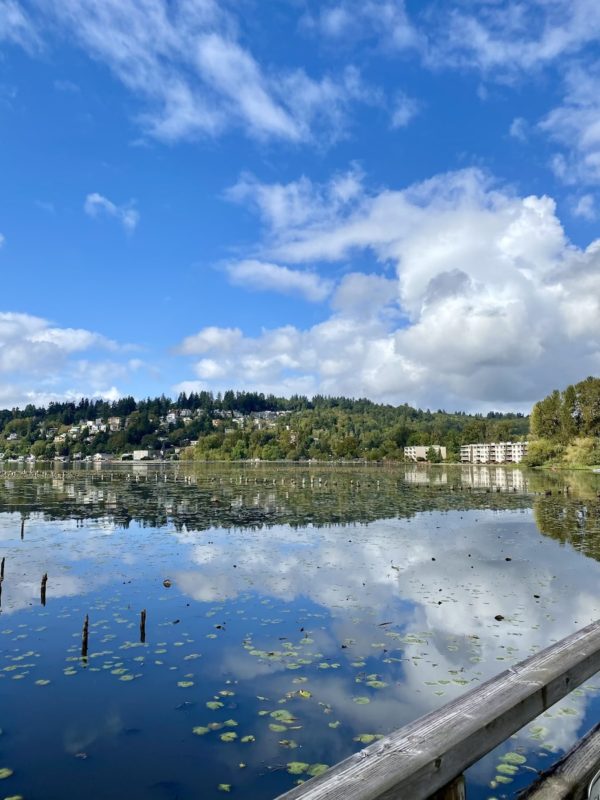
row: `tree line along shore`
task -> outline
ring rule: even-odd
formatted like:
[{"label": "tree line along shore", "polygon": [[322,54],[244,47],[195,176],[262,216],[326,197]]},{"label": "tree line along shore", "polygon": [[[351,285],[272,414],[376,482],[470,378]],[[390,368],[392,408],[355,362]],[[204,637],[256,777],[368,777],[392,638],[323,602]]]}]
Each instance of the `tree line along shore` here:
[{"label": "tree line along shore", "polygon": [[0,411],[0,459],[7,460],[28,458],[39,460],[91,460],[96,453],[119,459],[145,451],[148,458],[235,461],[258,459],[268,461],[340,460],[405,461],[404,447],[440,445],[446,448],[446,463],[459,463],[462,444],[529,440],[529,452],[525,463],[530,466],[594,466],[600,463],[600,379],[591,377],[562,391],[557,390],[535,404],[532,414],[491,412],[484,414],[423,410],[404,404],[396,406],[360,399],[321,396],[284,398],[255,392],[181,393],[175,400],[164,396],[139,400],[129,396],[113,402],[87,399]]}]

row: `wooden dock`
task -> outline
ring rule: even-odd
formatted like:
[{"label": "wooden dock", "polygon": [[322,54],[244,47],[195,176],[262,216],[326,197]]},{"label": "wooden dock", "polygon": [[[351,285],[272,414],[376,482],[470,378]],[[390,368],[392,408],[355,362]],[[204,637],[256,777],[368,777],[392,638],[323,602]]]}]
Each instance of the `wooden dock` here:
[{"label": "wooden dock", "polygon": [[[445,706],[396,731],[334,766],[321,776],[312,779],[280,796],[277,800],[427,800],[460,800],[465,797],[464,771],[600,670],[600,621],[597,621],[500,674]],[[571,786],[583,787],[593,769],[600,770],[600,737],[596,735],[587,740],[583,759],[579,748],[581,768],[561,770],[569,773]],[[573,796],[556,793],[534,795],[554,800]]]}]

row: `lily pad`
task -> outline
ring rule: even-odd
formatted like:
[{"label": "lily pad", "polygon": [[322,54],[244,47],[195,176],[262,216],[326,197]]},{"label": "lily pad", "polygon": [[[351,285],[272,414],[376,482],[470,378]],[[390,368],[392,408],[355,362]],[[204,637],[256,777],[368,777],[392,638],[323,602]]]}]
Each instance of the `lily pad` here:
[{"label": "lily pad", "polygon": [[503,755],[502,755],[500,760],[508,764],[516,765],[520,765],[525,764],[527,760],[525,756],[515,752],[509,752]]},{"label": "lily pad", "polygon": [[300,775],[304,773],[308,770],[310,766],[308,763],[294,761],[296,762],[289,762],[287,765],[287,770],[289,774],[296,775]]},{"label": "lily pad", "polygon": [[324,764],[318,763],[311,765],[306,773],[312,777],[317,777],[325,772],[329,769],[328,765]]}]

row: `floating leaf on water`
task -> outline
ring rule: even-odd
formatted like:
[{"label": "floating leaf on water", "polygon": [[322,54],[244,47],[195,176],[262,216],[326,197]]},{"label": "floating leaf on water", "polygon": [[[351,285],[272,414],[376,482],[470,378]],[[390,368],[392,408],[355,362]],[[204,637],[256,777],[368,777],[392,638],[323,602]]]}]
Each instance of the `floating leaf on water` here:
[{"label": "floating leaf on water", "polygon": [[124,674],[119,677],[119,680],[127,682],[130,681],[134,680],[135,676],[131,674]]},{"label": "floating leaf on water", "polygon": [[35,685],[42,686],[48,685],[50,682],[50,680],[46,679],[40,679],[35,681]]},{"label": "floating leaf on water", "polygon": [[187,681],[179,681],[177,684],[178,687],[183,688],[188,688],[194,685],[194,682],[189,680],[185,680]]},{"label": "floating leaf on water", "polygon": [[333,728],[331,729],[336,729],[340,726],[341,722],[339,720],[337,721],[328,723],[328,727]]},{"label": "floating leaf on water", "polygon": [[369,680],[371,681],[367,681],[367,685],[371,687],[372,688],[379,689],[384,688],[388,685],[386,683],[380,680]]},{"label": "floating leaf on water", "polygon": [[231,792],[231,784],[220,783],[217,787],[219,791],[224,792]]},{"label": "floating leaf on water", "polygon": [[371,734],[361,734],[355,737],[354,736],[354,741],[359,742],[365,744],[369,744],[378,739],[382,738],[381,735]]},{"label": "floating leaf on water", "polygon": [[256,739],[254,735],[247,735],[243,737],[239,740],[243,743],[251,743],[256,741]]},{"label": "floating leaf on water", "polygon": [[307,772],[311,777],[317,777],[325,772],[329,769],[328,765],[324,764],[317,763],[310,766]]},{"label": "floating leaf on water", "polygon": [[503,755],[502,755],[500,760],[508,764],[516,765],[520,765],[525,764],[527,760],[525,756],[515,752],[509,752]]},{"label": "floating leaf on water", "polygon": [[280,724],[270,723],[269,725],[269,729],[275,732],[283,732],[287,730],[286,726]]},{"label": "floating leaf on water", "polygon": [[513,779],[510,777],[503,775],[499,774],[495,776],[495,778],[496,783],[498,783],[507,784],[512,783]]},{"label": "floating leaf on water", "polygon": [[13,774],[13,770],[9,768],[0,768],[0,780],[6,779],[12,776]]},{"label": "floating leaf on water", "polygon": [[370,703],[370,699],[368,697],[360,696],[359,697],[355,697],[354,696],[353,701],[358,704],[366,704]]},{"label": "floating leaf on water", "polygon": [[229,719],[224,722],[224,725],[228,727],[237,727],[238,725],[237,721],[233,720],[234,719]]},{"label": "floating leaf on water", "polygon": [[308,770],[310,766],[308,763],[294,761],[296,762],[290,762],[286,765],[288,773],[294,775],[298,775],[302,774]]},{"label": "floating leaf on water", "polygon": [[220,739],[224,742],[231,742],[235,741],[238,737],[238,734],[234,731],[230,731],[223,733],[220,735]]},{"label": "floating leaf on water", "polygon": [[297,696],[298,696],[304,699],[308,699],[308,698],[312,697],[312,693],[310,691],[303,689],[301,689],[296,692]]},{"label": "floating leaf on water", "polygon": [[210,728],[201,726],[197,726],[192,729],[192,732],[196,735],[200,736],[204,735],[208,733],[209,733]]},{"label": "floating leaf on water", "polygon": [[281,739],[283,740],[279,740],[279,744],[284,747],[290,749],[294,749],[298,747],[298,744],[293,740],[285,739]]},{"label": "floating leaf on water", "polygon": [[296,721],[296,718],[288,711],[284,709],[280,709],[272,712],[270,714],[271,717],[279,721],[286,723],[292,723]]},{"label": "floating leaf on water", "polygon": [[518,771],[518,767],[512,764],[506,763],[501,763],[496,766],[496,771],[501,774],[510,775],[515,775]]},{"label": "floating leaf on water", "polygon": [[211,710],[218,710],[218,709],[223,707],[223,703],[219,701],[208,701],[206,704],[207,708]]}]

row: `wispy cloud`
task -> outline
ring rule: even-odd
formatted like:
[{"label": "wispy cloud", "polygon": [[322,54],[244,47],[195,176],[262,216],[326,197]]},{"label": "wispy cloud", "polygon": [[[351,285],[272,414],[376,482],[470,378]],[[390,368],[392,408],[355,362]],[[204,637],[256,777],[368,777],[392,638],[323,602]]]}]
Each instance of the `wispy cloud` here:
[{"label": "wispy cloud", "polygon": [[235,126],[256,138],[299,142],[328,140],[344,135],[347,109],[352,102],[373,102],[378,92],[364,86],[357,71],[350,67],[338,76],[323,75],[311,78],[303,69],[289,69],[259,63],[248,47],[240,44],[237,19],[216,0],[183,0],[176,4],[161,0],[64,0],[59,3],[38,0],[44,19],[79,45],[94,59],[104,64],[142,103],[138,116],[146,134],[167,142],[217,135]]},{"label": "wispy cloud", "polygon": [[85,213],[94,219],[100,215],[105,215],[117,219],[128,232],[135,230],[140,218],[139,212],[130,205],[117,205],[99,193],[92,193],[87,195],[84,204]]},{"label": "wispy cloud", "polygon": [[386,49],[392,52],[422,49],[425,38],[409,17],[404,0],[337,0],[337,2],[321,4],[319,11],[313,15],[307,15],[304,19],[304,26],[317,31],[322,35],[335,40],[339,43],[354,42],[359,39],[376,37]]},{"label": "wispy cloud", "polygon": [[[549,2],[509,0],[505,3],[466,3],[463,11],[453,7],[439,18],[440,25],[433,27],[434,40],[429,52],[430,59],[440,66],[474,67],[487,73],[492,77],[499,72],[507,76],[542,68],[562,56],[576,54],[596,40],[600,32],[600,8],[595,0],[553,0]],[[470,7],[475,9],[470,13],[466,10]]]},{"label": "wispy cloud", "polygon": [[29,51],[32,52],[40,47],[40,39],[36,29],[31,19],[20,4],[15,0],[0,0],[0,41],[8,41],[19,45]]},{"label": "wispy cloud", "polygon": [[568,69],[565,79],[565,94],[562,104],[550,112],[541,122],[539,127],[555,141],[566,148],[566,154],[559,153],[552,163],[556,173],[566,184],[600,184],[600,61],[584,68],[580,63]]},{"label": "wispy cloud", "polygon": [[574,216],[584,219],[590,222],[595,221],[598,217],[598,212],[596,207],[595,198],[593,195],[588,193],[576,199],[573,204],[572,212]]},{"label": "wispy cloud", "polygon": [[420,103],[414,98],[410,97],[403,93],[399,93],[396,97],[393,105],[391,117],[391,124],[393,128],[404,128],[418,115],[421,109]]},{"label": "wispy cloud", "polygon": [[315,272],[294,269],[267,262],[249,259],[231,264],[225,268],[231,282],[235,285],[259,291],[270,291],[300,297],[311,302],[320,302],[326,299],[333,289],[333,282],[323,278]]},{"label": "wispy cloud", "polygon": [[509,133],[511,137],[521,142],[525,142],[528,137],[528,122],[522,117],[517,117],[512,120],[509,130]]}]

